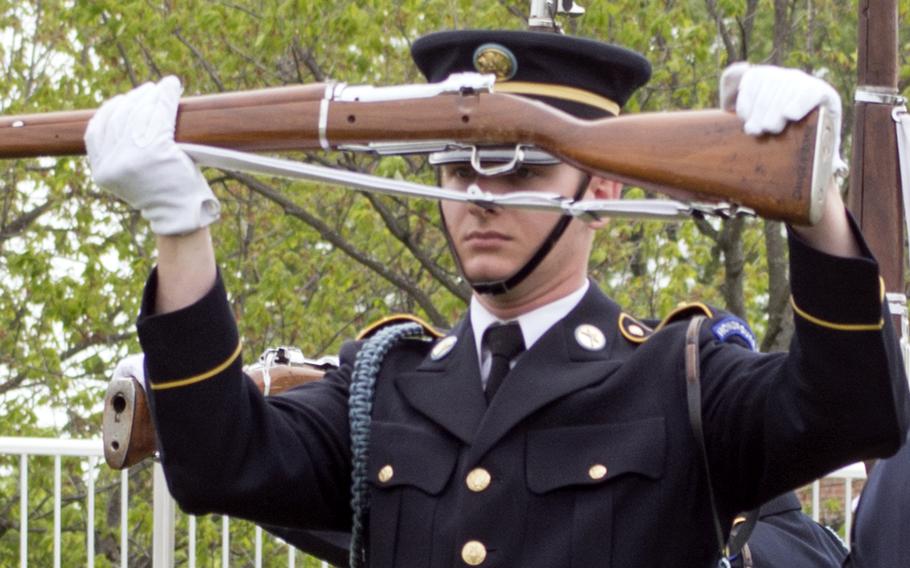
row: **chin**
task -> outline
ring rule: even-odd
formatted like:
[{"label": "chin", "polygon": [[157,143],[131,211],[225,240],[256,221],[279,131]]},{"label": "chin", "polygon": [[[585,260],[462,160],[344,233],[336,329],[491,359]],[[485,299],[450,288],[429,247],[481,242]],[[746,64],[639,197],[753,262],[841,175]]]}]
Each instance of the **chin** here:
[{"label": "chin", "polygon": [[487,282],[504,280],[512,276],[518,270],[517,268],[510,271],[504,270],[502,266],[496,268],[485,266],[470,267],[466,266],[464,269],[465,276],[472,282]]}]

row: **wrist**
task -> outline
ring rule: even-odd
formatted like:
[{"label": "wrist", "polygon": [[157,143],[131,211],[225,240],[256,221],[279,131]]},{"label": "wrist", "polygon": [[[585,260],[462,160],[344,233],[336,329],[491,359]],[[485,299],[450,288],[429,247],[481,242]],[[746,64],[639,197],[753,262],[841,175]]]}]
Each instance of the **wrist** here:
[{"label": "wrist", "polygon": [[810,226],[792,226],[791,229],[803,239],[811,247],[831,255],[843,257],[852,257],[861,256],[862,252],[850,226],[847,216],[846,208],[836,184],[833,179],[826,195],[823,213],[817,224]]},{"label": "wrist", "polygon": [[155,313],[171,312],[193,304],[201,298],[210,290],[216,279],[217,272],[214,251],[209,230],[205,227],[183,235],[158,235],[158,285],[155,306]]}]

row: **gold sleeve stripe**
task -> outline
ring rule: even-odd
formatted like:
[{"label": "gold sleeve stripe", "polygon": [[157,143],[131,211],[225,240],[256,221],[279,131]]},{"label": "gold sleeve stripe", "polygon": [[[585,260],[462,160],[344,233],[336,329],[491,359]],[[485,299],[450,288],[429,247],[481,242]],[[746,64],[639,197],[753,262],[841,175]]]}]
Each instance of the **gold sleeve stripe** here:
[{"label": "gold sleeve stripe", "polygon": [[792,295],[790,297],[790,303],[795,313],[804,319],[819,326],[839,331],[878,331],[882,329],[885,321],[881,318],[877,324],[846,324],[831,322],[812,316],[797,306]]},{"label": "gold sleeve stripe", "polygon": [[620,115],[620,105],[614,101],[591,92],[567,86],[550,84],[515,81],[496,82],[494,92],[525,95],[536,95],[577,102],[605,110],[615,116]]},{"label": "gold sleeve stripe", "polygon": [[236,349],[225,361],[209,371],[184,379],[159,384],[151,383],[152,390],[164,390],[182,387],[197,383],[213,377],[223,371],[235,361],[240,355],[242,348],[242,342],[238,342]]}]

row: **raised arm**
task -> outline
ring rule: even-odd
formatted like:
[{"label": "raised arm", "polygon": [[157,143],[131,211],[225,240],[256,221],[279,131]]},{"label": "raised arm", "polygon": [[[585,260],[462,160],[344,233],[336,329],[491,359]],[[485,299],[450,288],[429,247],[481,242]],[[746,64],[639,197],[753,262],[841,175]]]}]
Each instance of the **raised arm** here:
[{"label": "raised arm", "polygon": [[174,141],[177,112],[182,88],[177,77],[167,77],[156,84],[148,83],[126,94],[112,98],[100,108],[88,125],[85,136],[86,149],[94,178],[99,185],[141,212],[158,236],[158,282],[155,313],[166,313],[188,306],[203,297],[215,282],[216,269],[214,252],[207,226],[219,217],[220,206],[199,169]]}]

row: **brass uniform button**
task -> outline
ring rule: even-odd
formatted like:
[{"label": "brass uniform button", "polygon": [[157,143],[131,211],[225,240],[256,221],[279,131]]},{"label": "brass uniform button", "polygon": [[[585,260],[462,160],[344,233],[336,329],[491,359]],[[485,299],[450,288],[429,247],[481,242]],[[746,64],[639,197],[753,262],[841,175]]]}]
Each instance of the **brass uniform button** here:
[{"label": "brass uniform button", "polygon": [[385,483],[391,480],[394,474],[394,471],[391,465],[385,465],[379,470],[377,478],[380,482]]},{"label": "brass uniform button", "polygon": [[600,464],[596,464],[591,466],[588,472],[589,476],[592,480],[599,480],[604,478],[607,474],[607,469],[605,465]]},{"label": "brass uniform button", "polygon": [[477,566],[483,563],[487,555],[487,551],[485,547],[481,542],[472,540],[467,542],[463,547],[461,553],[462,558],[465,563],[471,566]]},{"label": "brass uniform button", "polygon": [[474,492],[481,492],[485,490],[489,487],[491,480],[491,475],[486,469],[478,467],[469,472],[466,478],[466,484],[469,489]]}]

